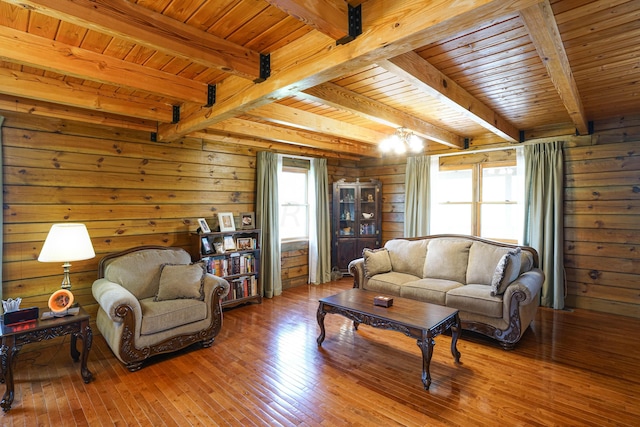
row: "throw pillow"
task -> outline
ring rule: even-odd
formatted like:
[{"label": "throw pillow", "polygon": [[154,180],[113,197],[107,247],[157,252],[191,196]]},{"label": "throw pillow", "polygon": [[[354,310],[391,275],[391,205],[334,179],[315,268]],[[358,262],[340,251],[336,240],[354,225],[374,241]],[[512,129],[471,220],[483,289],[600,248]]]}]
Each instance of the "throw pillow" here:
[{"label": "throw pillow", "polygon": [[203,288],[206,269],[203,263],[196,263],[187,265],[163,264],[161,267],[158,291],[153,301],[161,301],[177,299],[191,299],[204,300],[204,295]]},{"label": "throw pillow", "polygon": [[503,294],[510,283],[518,278],[520,271],[521,258],[520,256],[521,248],[517,248],[503,255],[497,265],[491,284],[491,295],[494,296]]},{"label": "throw pillow", "polygon": [[390,272],[392,268],[388,250],[384,248],[374,250],[366,248],[363,250],[364,266],[365,275],[368,279],[375,275]]}]

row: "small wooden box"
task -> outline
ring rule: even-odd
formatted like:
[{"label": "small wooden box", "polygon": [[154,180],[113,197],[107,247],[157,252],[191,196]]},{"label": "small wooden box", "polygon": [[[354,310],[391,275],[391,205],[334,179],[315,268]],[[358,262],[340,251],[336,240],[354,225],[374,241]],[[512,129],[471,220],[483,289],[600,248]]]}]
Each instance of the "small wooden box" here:
[{"label": "small wooden box", "polygon": [[374,305],[378,306],[387,307],[391,307],[393,304],[393,298],[386,296],[377,296],[375,297],[374,298]]}]

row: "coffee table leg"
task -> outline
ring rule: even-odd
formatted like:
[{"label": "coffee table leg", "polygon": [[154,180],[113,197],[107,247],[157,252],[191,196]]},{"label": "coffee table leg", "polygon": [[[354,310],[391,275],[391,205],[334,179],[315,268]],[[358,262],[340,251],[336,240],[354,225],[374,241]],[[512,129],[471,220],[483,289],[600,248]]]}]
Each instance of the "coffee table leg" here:
[{"label": "coffee table leg", "polygon": [[325,338],[325,330],[324,319],[326,315],[326,313],[324,310],[324,304],[321,302],[319,305],[317,313],[317,321],[320,328],[321,332],[317,339],[317,343],[320,347]]},{"label": "coffee table leg", "polygon": [[422,380],[425,390],[429,389],[431,383],[430,368],[430,362],[432,355],[433,351],[433,347],[435,344],[434,340],[430,337],[427,337],[425,333],[423,333],[422,338],[417,340],[417,343],[422,352],[423,357],[423,361]]},{"label": "coffee table leg", "polygon": [[457,349],[457,341],[461,333],[461,324],[460,319],[458,314],[456,314],[456,321],[455,326],[451,326],[452,335],[451,348],[451,352],[453,356],[456,363],[460,363],[460,358],[461,354]]}]

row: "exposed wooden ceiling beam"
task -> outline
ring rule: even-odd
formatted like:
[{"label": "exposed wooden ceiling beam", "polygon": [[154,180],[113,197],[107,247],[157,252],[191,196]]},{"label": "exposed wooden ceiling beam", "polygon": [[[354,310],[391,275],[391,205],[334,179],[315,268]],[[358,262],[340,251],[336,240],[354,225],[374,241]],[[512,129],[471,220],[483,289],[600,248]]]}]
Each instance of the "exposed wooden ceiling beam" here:
[{"label": "exposed wooden ceiling beam", "polygon": [[247,114],[271,122],[308,131],[319,132],[337,137],[348,135],[350,139],[370,144],[376,145],[381,141],[389,136],[389,135],[351,124],[298,109],[275,103],[271,103],[251,111]]},{"label": "exposed wooden ceiling beam", "polygon": [[348,5],[346,1],[342,0],[265,0],[270,4],[307,25],[330,37],[335,40],[343,39],[349,35],[348,26]]},{"label": "exposed wooden ceiling beam", "polygon": [[157,122],[116,115],[104,112],[92,111],[71,107],[61,108],[59,104],[54,104],[41,101],[18,98],[0,94],[0,110],[14,112],[18,112],[29,115],[47,117],[84,123],[97,124],[103,126],[109,126],[121,129],[128,129],[147,132],[157,132]]},{"label": "exposed wooden ceiling beam", "polygon": [[524,9],[519,13],[532,41],[543,63],[579,134],[584,135],[588,134],[588,123],[577,85],[574,79],[569,62],[552,9],[548,0]]},{"label": "exposed wooden ceiling beam", "polygon": [[[362,4],[362,15],[368,17],[363,24],[363,35],[345,45],[335,46],[335,42],[327,40],[326,36],[312,32],[271,54],[271,78],[260,84],[250,84],[231,76],[217,86],[217,102],[213,107],[203,108],[174,125],[161,125],[158,135],[159,140],[174,140],[194,131],[208,127],[216,123],[245,113],[250,110],[286,97],[292,94],[338,77],[343,73],[345,68],[354,69],[413,50],[427,43],[452,36],[463,30],[519,10],[534,4],[540,0],[513,0],[506,3],[502,0],[476,0],[464,2],[452,8],[448,0],[426,0],[406,2],[392,2],[371,0]],[[426,13],[430,19],[423,19]]]},{"label": "exposed wooden ceiling beam", "polygon": [[[360,160],[362,156],[352,155],[347,153],[330,150],[324,150],[303,146],[271,141],[267,141],[259,138],[247,137],[243,137],[227,134],[212,133],[212,131],[204,130],[190,134],[189,137],[199,138],[203,140],[203,150],[209,150],[208,145],[212,145],[220,142],[251,147],[260,150],[266,150],[302,156],[307,156],[333,158],[349,160]],[[212,146],[211,150],[216,150]]]},{"label": "exposed wooden ceiling beam", "polygon": [[252,80],[260,78],[259,53],[223,39],[126,0],[75,0],[71,1],[51,0],[4,0],[9,3],[30,9],[49,16],[84,27],[180,58]]},{"label": "exposed wooden ceiling beam", "polygon": [[381,157],[376,147],[368,144],[363,144],[338,138],[330,138],[323,135],[261,123],[233,118],[214,125],[207,129],[209,132],[226,133],[240,136],[244,136],[279,142],[316,148],[331,151],[337,151],[361,156],[376,157]]},{"label": "exposed wooden ceiling beam", "polygon": [[510,142],[519,142],[519,131],[505,119],[465,90],[427,61],[414,52],[408,52],[388,60],[379,61],[378,65],[408,82],[479,125]]},{"label": "exposed wooden ceiling beam", "polygon": [[6,27],[0,25],[0,58],[6,60],[88,80],[125,87],[158,95],[177,101],[191,101],[204,105],[207,101],[207,88],[206,84],[111,57]]},{"label": "exposed wooden ceiling beam", "polygon": [[387,105],[344,88],[332,83],[328,82],[298,93],[297,97],[329,105],[335,108],[348,111],[376,122],[397,128],[404,127],[423,137],[451,147],[460,149],[464,147],[463,138],[451,132],[433,125],[407,113],[393,108]]},{"label": "exposed wooden ceiling beam", "polygon": [[169,123],[172,121],[172,110],[171,105],[163,104],[142,98],[123,95],[110,91],[106,91],[61,80],[4,68],[0,68],[0,86],[5,94],[18,97],[38,100],[61,105],[87,109],[99,112],[112,113],[137,118]]}]

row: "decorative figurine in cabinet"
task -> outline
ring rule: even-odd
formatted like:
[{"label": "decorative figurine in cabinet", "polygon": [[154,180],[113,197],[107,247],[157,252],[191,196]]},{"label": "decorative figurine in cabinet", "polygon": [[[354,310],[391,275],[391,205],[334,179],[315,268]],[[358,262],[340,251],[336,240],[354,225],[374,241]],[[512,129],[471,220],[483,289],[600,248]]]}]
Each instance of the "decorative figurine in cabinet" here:
[{"label": "decorative figurine in cabinet", "polygon": [[332,266],[337,266],[342,272],[346,272],[350,261],[360,257],[364,248],[378,248],[381,244],[381,183],[377,180],[372,179],[367,182],[347,182],[343,179],[333,183],[332,260]]}]

